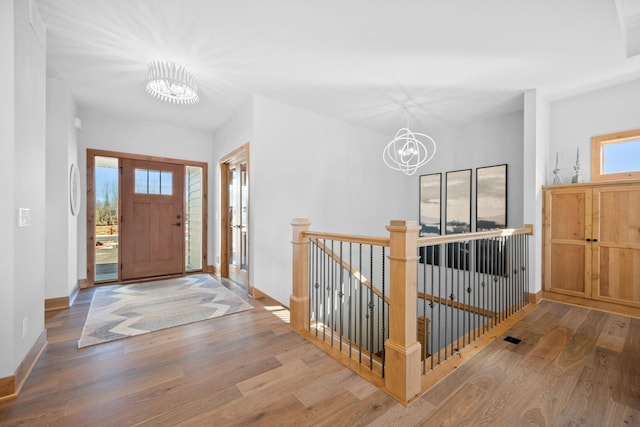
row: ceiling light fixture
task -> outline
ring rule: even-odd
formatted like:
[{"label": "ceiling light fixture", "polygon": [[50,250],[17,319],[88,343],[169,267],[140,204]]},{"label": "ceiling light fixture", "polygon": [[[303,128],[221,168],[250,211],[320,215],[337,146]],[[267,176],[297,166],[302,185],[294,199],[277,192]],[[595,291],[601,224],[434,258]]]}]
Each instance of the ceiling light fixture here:
[{"label": "ceiling light fixture", "polygon": [[407,119],[407,126],[398,130],[393,140],[387,144],[383,152],[383,159],[386,165],[392,169],[401,171],[407,175],[413,175],[420,167],[424,165],[432,159],[436,152],[436,143],[430,136],[420,133],[412,132],[409,128],[409,118],[407,109],[405,108]]},{"label": "ceiling light fixture", "polygon": [[155,61],[149,64],[148,71],[148,80],[146,86],[147,93],[163,101],[180,105],[191,104],[196,104],[199,100],[195,78],[189,70],[173,62]]}]

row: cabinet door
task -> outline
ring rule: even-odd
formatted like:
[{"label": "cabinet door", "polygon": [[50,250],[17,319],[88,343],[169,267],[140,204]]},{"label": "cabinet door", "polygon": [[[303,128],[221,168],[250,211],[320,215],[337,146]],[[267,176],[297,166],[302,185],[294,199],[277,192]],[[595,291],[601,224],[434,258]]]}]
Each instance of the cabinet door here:
[{"label": "cabinet door", "polygon": [[593,193],[594,216],[593,269],[599,273],[593,276],[594,291],[593,297],[601,300],[635,306],[640,306],[640,185],[621,185],[608,187],[594,188]]},{"label": "cabinet door", "polygon": [[587,239],[591,240],[592,189],[559,189],[545,191],[544,232],[544,290],[589,298],[591,294],[591,243]]}]

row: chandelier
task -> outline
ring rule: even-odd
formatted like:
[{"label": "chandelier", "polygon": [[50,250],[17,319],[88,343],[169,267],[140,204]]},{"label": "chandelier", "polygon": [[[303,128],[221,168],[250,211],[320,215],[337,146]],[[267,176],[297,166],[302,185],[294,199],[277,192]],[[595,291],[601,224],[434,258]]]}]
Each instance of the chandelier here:
[{"label": "chandelier", "polygon": [[195,78],[189,70],[173,62],[155,61],[149,64],[148,71],[148,80],[146,86],[147,93],[163,101],[180,105],[191,104],[196,104],[199,100]]},{"label": "chandelier", "polygon": [[434,157],[436,150],[436,145],[434,140],[430,136],[420,133],[412,132],[409,128],[407,113],[407,127],[399,129],[396,134],[394,139],[388,143],[383,152],[383,159],[386,165],[392,169],[401,171],[407,175],[413,175],[417,170],[428,162]]}]

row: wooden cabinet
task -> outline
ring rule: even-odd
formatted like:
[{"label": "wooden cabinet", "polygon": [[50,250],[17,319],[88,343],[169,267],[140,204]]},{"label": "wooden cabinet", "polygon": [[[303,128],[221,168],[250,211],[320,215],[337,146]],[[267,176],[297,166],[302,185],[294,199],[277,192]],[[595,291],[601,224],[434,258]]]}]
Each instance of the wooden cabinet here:
[{"label": "wooden cabinet", "polygon": [[545,291],[632,306],[640,307],[640,181],[621,181],[608,183],[594,183],[543,187],[544,206],[543,229],[544,236],[543,259],[543,287]]}]

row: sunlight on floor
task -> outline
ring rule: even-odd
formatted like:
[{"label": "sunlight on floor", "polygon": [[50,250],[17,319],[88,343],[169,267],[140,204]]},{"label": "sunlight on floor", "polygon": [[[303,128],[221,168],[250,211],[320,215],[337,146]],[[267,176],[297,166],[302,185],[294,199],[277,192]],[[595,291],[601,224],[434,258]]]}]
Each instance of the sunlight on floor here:
[{"label": "sunlight on floor", "polygon": [[271,312],[275,315],[281,320],[286,323],[290,323],[290,311],[284,307],[279,305],[277,306],[264,306],[265,309]]}]

